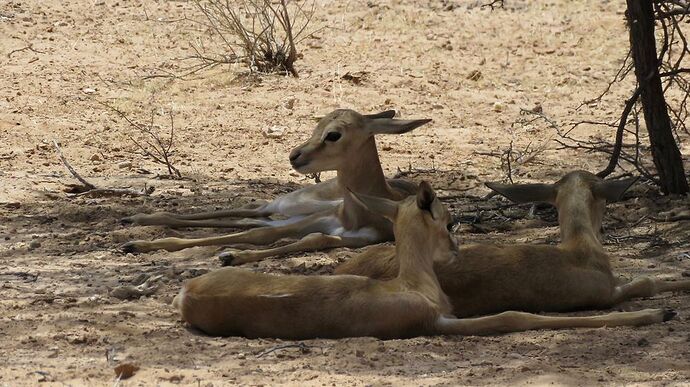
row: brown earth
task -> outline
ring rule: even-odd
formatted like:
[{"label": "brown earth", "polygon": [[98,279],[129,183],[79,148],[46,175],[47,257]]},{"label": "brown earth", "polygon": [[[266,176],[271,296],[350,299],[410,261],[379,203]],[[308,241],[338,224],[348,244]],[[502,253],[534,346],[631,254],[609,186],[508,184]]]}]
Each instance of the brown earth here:
[{"label": "brown earth", "polygon": [[[616,87],[600,102],[574,110],[582,102],[601,92],[624,58],[627,44],[622,2],[556,0],[540,2],[508,1],[508,9],[491,11],[465,1],[320,1],[313,25],[330,27],[302,43],[298,79],[276,76],[246,76],[241,66],[215,69],[186,79],[145,78],[164,70],[178,73],[185,64],[176,59],[190,55],[189,42],[203,34],[191,24],[174,21],[196,13],[192,3],[173,1],[30,1],[0,2],[0,385],[116,385],[114,366],[128,362],[141,368],[121,385],[184,384],[205,385],[302,385],[615,384],[690,385],[690,297],[667,294],[623,304],[621,310],[670,306],[680,313],[675,320],[650,327],[526,332],[495,337],[432,337],[385,341],[368,338],[305,341],[302,345],[280,341],[206,337],[185,328],[169,304],[184,280],[219,266],[213,248],[196,248],[174,253],[121,254],[116,247],[124,241],[170,235],[210,235],[221,231],[122,226],[119,218],[141,211],[190,212],[237,206],[254,198],[268,199],[310,182],[290,169],[286,159],[290,148],[306,138],[314,124],[312,118],[342,106],[368,113],[395,107],[404,117],[433,118],[434,122],[409,134],[379,138],[386,173],[416,168],[409,178],[430,180],[466,224],[474,217],[485,181],[505,178],[497,156],[514,140],[514,149],[547,148],[513,171],[515,181],[552,181],[571,169],[599,170],[607,160],[595,155],[555,149],[554,129],[542,120],[510,127],[524,117],[519,111],[537,106],[558,125],[580,119],[615,122],[631,84]],[[690,271],[688,222],[664,223],[649,219],[658,212],[689,205],[687,199],[662,198],[648,185],[639,184],[625,202],[613,204],[605,220],[606,242],[616,272],[627,279],[644,274],[676,279]],[[140,120],[152,109],[174,109],[177,125],[177,164],[187,180],[157,178],[166,171],[137,154],[128,136],[132,128],[98,102],[109,103]],[[555,243],[558,232],[552,210],[539,208],[535,216],[542,221],[525,220],[528,206],[503,214],[485,210],[480,229],[464,224],[457,233],[466,241]],[[325,274],[356,251],[342,249],[260,262],[251,267],[269,272]],[[56,155],[51,140],[58,140],[66,157],[83,176],[101,187],[157,188],[151,197],[68,197],[63,188],[74,181]],[[124,302],[109,295],[109,290],[124,284],[138,284],[150,275],[163,275],[163,284],[153,296]],[[579,136],[612,135],[607,129],[584,124],[575,131]],[[265,138],[261,132],[275,124],[289,128],[282,138]]]}]

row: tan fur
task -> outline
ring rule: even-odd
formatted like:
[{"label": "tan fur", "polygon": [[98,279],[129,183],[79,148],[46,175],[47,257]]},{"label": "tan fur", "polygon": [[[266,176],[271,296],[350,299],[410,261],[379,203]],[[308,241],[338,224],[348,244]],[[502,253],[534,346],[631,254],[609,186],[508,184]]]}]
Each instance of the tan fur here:
[{"label": "tan fur", "polygon": [[[294,252],[340,247],[358,247],[393,239],[392,226],[389,221],[358,206],[342,194],[345,188],[360,193],[398,200],[414,193],[415,186],[400,180],[388,180],[384,177],[375,143],[374,135],[404,133],[424,124],[431,120],[403,120],[393,119],[394,111],[388,111],[373,115],[363,115],[351,110],[341,109],[333,112],[320,120],[310,139],[292,151],[290,157],[291,164],[298,172],[309,173],[331,170],[337,170],[337,178],[287,194],[267,204],[254,208],[248,207],[232,210],[192,215],[175,215],[167,213],[138,214],[125,220],[132,223],[180,226],[249,228],[249,230],[224,236],[194,239],[166,238],[153,241],[131,241],[121,247],[127,252],[143,252],[161,249],[173,251],[195,246],[244,244],[265,245],[273,243],[283,238],[305,238],[289,245],[263,250],[229,250],[220,256],[225,264],[238,264],[255,261],[271,256],[279,256]],[[288,224],[275,225],[254,217],[265,217],[279,214],[284,217],[303,216],[303,219],[292,218]],[[251,217],[243,219],[217,220],[217,217]],[[341,137],[334,141],[329,140],[327,136],[334,132]]]},{"label": "tan fur", "polygon": [[373,336],[381,338],[402,338],[420,335],[445,334],[490,334],[541,328],[594,327],[622,325],[638,325],[659,322],[669,317],[663,310],[648,310],[591,317],[549,317],[513,312],[476,319],[460,320],[449,315],[451,307],[434,274],[433,261],[453,253],[456,246],[445,227],[451,220],[446,208],[435,197],[431,188],[423,183],[416,198],[410,197],[399,203],[377,197],[355,196],[354,200],[394,221],[398,260],[400,264],[399,272],[393,280],[383,281],[352,275],[318,276],[274,275],[260,274],[237,268],[225,268],[198,277],[188,282],[173,302],[189,324],[211,335],[239,335],[249,337],[275,337],[287,339],[332,338],[359,336]]},{"label": "tan fur", "polygon": [[[562,241],[558,246],[518,245],[494,246],[485,244],[461,246],[457,253],[435,260],[434,269],[443,290],[450,297],[454,314],[459,317],[489,314],[508,310],[561,312],[582,309],[603,309],[634,297],[652,296],[659,291],[690,290],[690,280],[670,282],[649,278],[642,278],[622,286],[617,286],[609,262],[609,257],[599,241],[599,232],[605,208],[605,195],[609,195],[609,199],[617,199],[627,187],[624,182],[614,187],[588,172],[578,171],[569,174],[555,184],[541,187],[534,185],[518,191],[521,186],[514,187],[511,193],[521,201],[530,201],[530,194],[540,192],[537,200],[550,201],[558,207]],[[399,269],[394,249],[389,246],[373,248],[347,261],[335,270],[335,274],[355,274],[381,279],[391,278]]]}]

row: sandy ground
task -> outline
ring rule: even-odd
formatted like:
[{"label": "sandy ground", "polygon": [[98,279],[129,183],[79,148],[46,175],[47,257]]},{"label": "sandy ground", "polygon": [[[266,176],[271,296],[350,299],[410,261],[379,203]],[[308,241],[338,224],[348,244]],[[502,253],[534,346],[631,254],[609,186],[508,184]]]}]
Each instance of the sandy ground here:
[{"label": "sandy ground", "polygon": [[[219,267],[213,248],[196,248],[174,253],[121,254],[116,247],[124,241],[173,235],[211,235],[220,231],[122,226],[119,218],[141,211],[190,212],[237,206],[255,198],[268,199],[310,182],[288,168],[287,153],[310,134],[314,117],[341,106],[369,113],[394,107],[406,118],[433,118],[435,122],[406,135],[379,138],[386,173],[416,168],[409,179],[430,179],[456,214],[470,218],[485,191],[481,183],[506,177],[493,153],[506,149],[511,139],[518,148],[545,145],[546,149],[513,173],[520,182],[555,180],[571,169],[598,170],[606,161],[598,156],[555,149],[553,128],[544,122],[510,128],[524,110],[538,106],[559,125],[577,119],[615,121],[630,85],[616,88],[602,101],[575,112],[574,107],[598,94],[621,63],[627,42],[621,2],[555,0],[543,2],[508,1],[508,9],[491,12],[465,1],[320,1],[313,25],[329,27],[301,44],[300,79],[277,76],[245,76],[241,67],[216,69],[188,79],[144,78],[162,71],[182,71],[179,59],[190,54],[189,42],[204,34],[186,22],[173,22],[196,11],[190,3],[174,1],[0,1],[0,385],[115,385],[115,365],[132,362],[141,369],[119,385],[356,385],[617,384],[690,385],[690,300],[687,295],[665,295],[626,303],[620,308],[673,307],[680,315],[671,322],[648,327],[531,332],[492,337],[432,337],[385,341],[368,338],[290,342],[207,337],[186,329],[168,304],[184,280]],[[660,198],[650,187],[639,184],[625,202],[613,204],[604,222],[614,270],[626,279],[645,273],[675,279],[690,275],[688,222],[661,223],[642,216],[688,204],[687,199]],[[98,102],[106,102],[141,120],[153,109],[173,109],[178,127],[176,163],[187,180],[160,179],[164,169],[134,153],[128,125]],[[529,208],[517,207],[511,217],[488,216],[480,230],[463,224],[457,234],[465,241],[555,243],[558,233],[552,209],[537,210],[538,222],[521,220]],[[151,197],[68,198],[63,189],[72,180],[51,146],[54,139],[60,143],[65,155],[82,175],[101,187],[157,188]],[[250,266],[266,272],[324,274],[357,251],[343,249],[261,262]],[[137,284],[150,275],[163,275],[162,286],[150,297],[124,302],[108,294],[119,285]],[[261,132],[275,124],[288,129],[282,138],[265,138]],[[580,137],[613,134],[585,124],[576,131]],[[355,82],[342,77],[349,73],[362,78]]]}]

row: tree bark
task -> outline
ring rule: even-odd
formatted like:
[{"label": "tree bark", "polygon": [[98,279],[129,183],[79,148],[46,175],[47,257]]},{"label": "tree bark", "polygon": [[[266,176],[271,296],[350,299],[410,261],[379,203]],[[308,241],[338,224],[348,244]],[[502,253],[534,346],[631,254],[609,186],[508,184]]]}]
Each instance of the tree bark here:
[{"label": "tree bark", "polygon": [[666,194],[686,194],[689,190],[688,183],[685,174],[682,157],[674,138],[659,73],[659,63],[656,49],[654,11],[651,0],[626,0],[630,42],[635,69],[636,78],[641,89],[641,99],[645,121],[649,135],[653,160],[659,176],[662,192]]}]

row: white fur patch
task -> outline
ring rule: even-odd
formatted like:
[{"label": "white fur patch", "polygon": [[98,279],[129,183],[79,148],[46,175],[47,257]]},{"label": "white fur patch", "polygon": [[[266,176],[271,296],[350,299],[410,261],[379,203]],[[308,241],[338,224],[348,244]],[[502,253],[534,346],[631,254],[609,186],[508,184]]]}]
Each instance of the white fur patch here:
[{"label": "white fur patch", "polygon": [[284,294],[268,294],[258,295],[258,297],[271,298],[283,298],[292,296],[294,294],[286,293]]},{"label": "white fur patch", "polygon": [[183,286],[178,294],[174,298],[172,302],[172,306],[177,309],[180,309],[183,303],[185,295],[186,295],[186,288]]},{"label": "white fur patch", "polygon": [[311,214],[325,210],[334,208],[341,204],[343,200],[319,200],[306,197],[301,197],[298,195],[288,195],[286,196],[280,197],[267,205],[266,210],[287,216],[304,215]]}]

